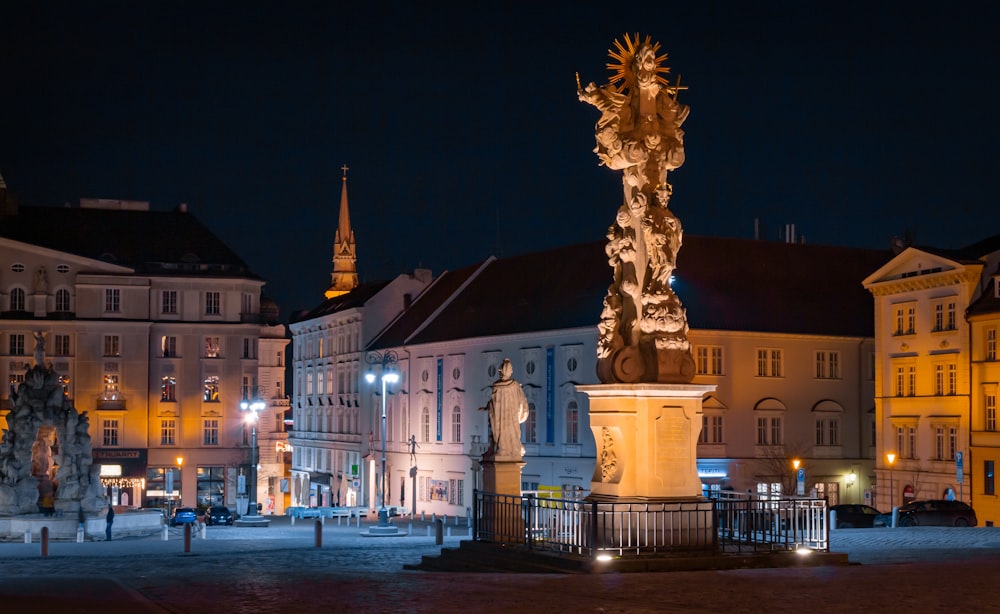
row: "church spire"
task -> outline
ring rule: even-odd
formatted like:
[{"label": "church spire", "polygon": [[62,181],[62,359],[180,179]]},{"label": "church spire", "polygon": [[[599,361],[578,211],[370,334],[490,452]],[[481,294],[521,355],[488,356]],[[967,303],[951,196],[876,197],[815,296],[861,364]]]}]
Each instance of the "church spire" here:
[{"label": "church spire", "polygon": [[353,231],[350,224],[347,190],[347,180],[346,176],[348,168],[346,164],[340,168],[343,172],[338,228],[335,237],[332,262],[334,266],[331,276],[331,285],[325,292],[326,298],[332,298],[348,293],[358,285],[358,278],[356,270],[356,245]]}]

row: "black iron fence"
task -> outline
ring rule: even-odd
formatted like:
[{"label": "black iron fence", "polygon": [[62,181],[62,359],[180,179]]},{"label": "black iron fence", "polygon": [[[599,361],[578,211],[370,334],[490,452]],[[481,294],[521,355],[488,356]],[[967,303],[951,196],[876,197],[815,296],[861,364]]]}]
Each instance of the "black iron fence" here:
[{"label": "black iron fence", "polygon": [[702,499],[654,502],[638,501],[630,502],[550,498],[533,494],[506,495],[476,490],[472,515],[474,540],[595,557],[602,555],[624,556],[678,552],[728,552],[809,549],[828,551],[826,500],[821,499],[766,497],[724,492]]}]

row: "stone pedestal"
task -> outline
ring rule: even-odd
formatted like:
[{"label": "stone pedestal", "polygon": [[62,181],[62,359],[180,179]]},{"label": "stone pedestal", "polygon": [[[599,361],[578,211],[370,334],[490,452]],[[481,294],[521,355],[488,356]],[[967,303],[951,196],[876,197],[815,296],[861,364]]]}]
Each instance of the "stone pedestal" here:
[{"label": "stone pedestal", "polygon": [[597,456],[595,470],[591,483],[591,496],[598,501],[612,502],[619,499],[638,500],[690,499],[702,497],[702,485],[697,473],[697,443],[702,424],[702,400],[704,395],[715,390],[715,385],[671,384],[601,384],[577,386],[589,396],[590,424],[597,446]]},{"label": "stone pedestal", "polygon": [[483,489],[485,493],[491,493],[493,497],[484,499],[480,528],[485,534],[490,536],[490,540],[499,543],[522,543],[525,538],[525,526],[520,503],[521,491],[521,473],[526,463],[518,460],[501,460],[485,457],[482,462],[483,472]]}]

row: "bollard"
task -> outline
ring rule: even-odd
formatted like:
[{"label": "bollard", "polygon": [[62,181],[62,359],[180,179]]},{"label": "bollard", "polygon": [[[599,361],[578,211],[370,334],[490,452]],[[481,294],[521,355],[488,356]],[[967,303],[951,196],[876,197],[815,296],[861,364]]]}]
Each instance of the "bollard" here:
[{"label": "bollard", "polygon": [[290,517],[290,526],[295,526],[295,521],[296,517],[293,513]]},{"label": "bollard", "polygon": [[324,526],[325,526],[325,522],[326,516],[322,514],[321,514],[319,518],[320,523]]},{"label": "bollard", "polygon": [[184,523],[184,553],[190,553],[191,545],[191,523]]},{"label": "bollard", "polygon": [[443,522],[439,520],[435,520],[434,524],[435,528],[435,544],[440,546],[443,542]]},{"label": "bollard", "polygon": [[321,519],[317,519],[314,530],[315,536],[315,548],[322,548],[322,532],[323,524]]},{"label": "bollard", "polygon": [[84,531],[84,527],[80,526],[77,531],[77,535],[76,539],[77,543],[83,543],[85,534]]},{"label": "bollard", "polygon": [[27,544],[31,544],[32,542],[32,536],[30,530],[26,530],[24,534],[24,543]]},{"label": "bollard", "polygon": [[205,523],[200,525],[200,537],[203,539],[207,539],[207,523]]},{"label": "bollard", "polygon": [[424,522],[425,518],[424,511],[421,511],[421,516],[420,514],[421,520],[421,522]]},{"label": "bollard", "polygon": [[168,532],[168,527],[169,526],[165,525],[162,528],[162,541],[168,541],[169,537]]},{"label": "bollard", "polygon": [[361,517],[360,512],[359,512],[356,517],[356,527],[360,528]]},{"label": "bollard", "polygon": [[407,531],[407,535],[410,536],[413,534],[413,523],[409,521]]},{"label": "bollard", "polygon": [[437,521],[437,517],[435,512],[433,515],[432,513],[432,523],[438,522]]},{"label": "bollard", "polygon": [[459,526],[459,516],[456,514],[454,518],[454,526]]},{"label": "bollard", "polygon": [[451,527],[448,527],[446,533],[447,537],[451,537]]},{"label": "bollard", "polygon": [[40,532],[41,550],[41,557],[48,557],[49,533],[49,527],[42,527]]}]

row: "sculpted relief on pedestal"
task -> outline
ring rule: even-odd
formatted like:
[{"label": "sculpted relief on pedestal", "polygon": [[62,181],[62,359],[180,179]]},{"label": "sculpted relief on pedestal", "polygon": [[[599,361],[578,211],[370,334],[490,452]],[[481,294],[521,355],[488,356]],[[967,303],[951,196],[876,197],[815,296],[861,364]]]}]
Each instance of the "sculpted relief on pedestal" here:
[{"label": "sculpted relief on pedestal", "polygon": [[599,324],[598,375],[603,383],[689,383],[694,376],[694,362],[687,337],[688,327],[685,310],[670,285],[682,239],[681,221],[668,209],[672,190],[666,174],[684,164],[683,125],[690,108],[678,102],[679,82],[671,85],[667,79],[666,54],[658,55],[660,44],[627,35],[608,53],[613,61],[608,64],[613,73],[609,84],[597,87],[593,82],[582,88],[577,76],[578,97],[601,111],[595,130],[596,152],[601,164],[622,173],[624,201],[608,231],[606,251],[614,278],[607,292]]}]

